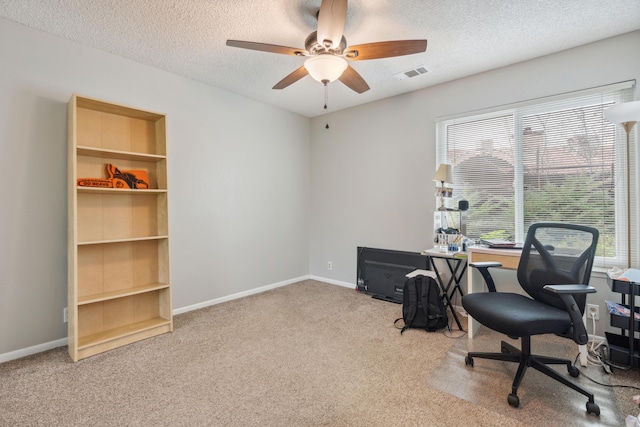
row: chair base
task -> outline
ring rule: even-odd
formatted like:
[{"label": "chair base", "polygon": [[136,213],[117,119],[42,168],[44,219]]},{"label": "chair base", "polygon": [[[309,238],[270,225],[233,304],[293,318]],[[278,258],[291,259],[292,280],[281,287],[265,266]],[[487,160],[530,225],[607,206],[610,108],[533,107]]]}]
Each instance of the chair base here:
[{"label": "chair base", "polygon": [[465,358],[465,363],[473,367],[474,363],[473,359],[476,358],[514,362],[519,364],[515,377],[512,384],[512,391],[508,396],[508,402],[510,406],[519,407],[519,398],[517,395],[517,391],[528,367],[531,367],[565,385],[589,398],[586,405],[587,413],[600,416],[600,409],[594,400],[594,395],[561,375],[556,371],[546,365],[566,365],[569,374],[573,377],[578,377],[580,372],[569,359],[564,359],[531,354],[530,348],[531,344],[530,337],[521,337],[522,349],[519,349],[512,345],[504,341],[501,342],[501,353],[469,352]]}]

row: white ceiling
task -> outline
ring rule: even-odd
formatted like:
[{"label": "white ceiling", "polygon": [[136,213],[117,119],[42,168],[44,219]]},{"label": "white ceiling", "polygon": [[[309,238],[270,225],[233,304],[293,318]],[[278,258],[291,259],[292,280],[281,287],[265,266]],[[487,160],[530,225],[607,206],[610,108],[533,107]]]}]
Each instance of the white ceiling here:
[{"label": "white ceiling", "polygon": [[[251,41],[303,48],[306,37],[316,29],[316,14],[322,0],[1,0],[0,16],[19,23],[232,92],[309,117],[324,114],[324,87],[309,76],[282,90],[272,90],[272,86],[301,65],[305,58],[227,47],[224,41],[231,39]],[[350,0],[345,35],[349,45],[388,40],[428,39],[427,51],[421,54],[351,63],[372,88],[367,92],[358,95],[338,81],[329,85],[329,111],[335,111],[448,81],[640,29],[640,0]],[[392,75],[424,65],[430,72],[408,80],[397,80]]]}]

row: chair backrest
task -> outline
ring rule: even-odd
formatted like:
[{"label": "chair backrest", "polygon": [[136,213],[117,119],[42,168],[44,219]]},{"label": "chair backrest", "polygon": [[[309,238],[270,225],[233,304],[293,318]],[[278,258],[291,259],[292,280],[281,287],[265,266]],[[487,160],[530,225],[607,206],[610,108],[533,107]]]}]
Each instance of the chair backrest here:
[{"label": "chair backrest", "polygon": [[[534,299],[564,310],[564,306],[559,297],[542,289],[545,285],[556,284],[589,284],[599,233],[597,229],[586,226],[562,223],[533,223],[528,230],[517,272],[518,281],[524,290]],[[586,294],[576,296],[576,301],[582,313],[584,313]]]}]

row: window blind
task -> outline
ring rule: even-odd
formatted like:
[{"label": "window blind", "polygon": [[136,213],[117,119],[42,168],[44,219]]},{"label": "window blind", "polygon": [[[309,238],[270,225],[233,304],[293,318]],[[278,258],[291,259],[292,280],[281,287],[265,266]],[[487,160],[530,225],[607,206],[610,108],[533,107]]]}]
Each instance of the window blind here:
[{"label": "window blind", "polygon": [[[636,193],[634,171],[626,171],[626,134],[622,128],[605,120],[603,111],[618,102],[627,102],[633,100],[634,82],[627,82],[584,92],[525,102],[492,111],[439,120],[437,124],[437,164],[448,163],[454,167],[454,200],[467,199],[469,203],[467,234],[472,238],[503,238],[522,242],[530,224],[539,221],[564,221],[594,226],[601,232],[596,261],[599,267],[626,266],[628,253],[627,234],[635,232],[637,218],[627,218],[627,191],[627,175],[631,174],[632,195]],[[632,137],[630,155],[634,158],[637,145]]]}]

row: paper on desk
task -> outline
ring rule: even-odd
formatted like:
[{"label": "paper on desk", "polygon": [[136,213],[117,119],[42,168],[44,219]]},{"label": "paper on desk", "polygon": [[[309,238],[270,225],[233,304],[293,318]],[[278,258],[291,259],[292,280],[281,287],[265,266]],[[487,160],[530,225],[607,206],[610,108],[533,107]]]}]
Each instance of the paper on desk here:
[{"label": "paper on desk", "polygon": [[417,277],[415,276],[422,275],[427,276],[432,278],[437,279],[436,273],[430,270],[417,269],[407,274],[405,277],[410,278]]}]

